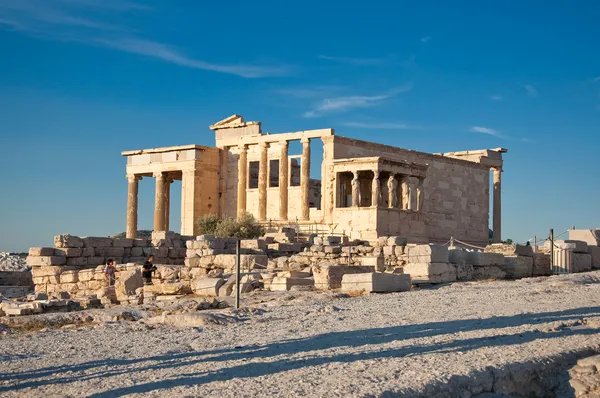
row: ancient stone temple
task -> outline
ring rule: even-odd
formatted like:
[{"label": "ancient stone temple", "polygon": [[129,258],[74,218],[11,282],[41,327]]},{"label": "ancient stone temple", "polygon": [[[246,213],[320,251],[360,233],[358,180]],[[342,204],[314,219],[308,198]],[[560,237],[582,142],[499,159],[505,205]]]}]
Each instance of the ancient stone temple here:
[{"label": "ancient stone temple", "polygon": [[[156,189],[154,220],[154,231],[169,230],[170,184],[175,180],[182,180],[181,219],[181,234],[195,236],[195,220],[200,216],[213,213],[233,217],[249,212],[262,222],[283,225],[315,226],[363,240],[375,240],[380,236],[392,235],[406,237],[410,243],[445,242],[451,237],[475,244],[487,245],[489,234],[490,169],[494,175],[493,216],[494,241],[499,241],[501,236],[501,179],[504,148],[435,154],[414,151],[335,135],[333,129],[325,129],[276,134],[262,133],[261,122],[245,122],[242,116],[234,115],[209,127],[215,132],[216,147],[193,145],[126,151],[121,154],[127,157],[128,199],[127,212],[127,237],[136,237],[138,181],[143,178],[155,177]],[[311,144],[322,145],[323,151],[319,180],[311,179],[311,160]],[[302,147],[301,155],[289,155],[289,143],[300,140]]]}]

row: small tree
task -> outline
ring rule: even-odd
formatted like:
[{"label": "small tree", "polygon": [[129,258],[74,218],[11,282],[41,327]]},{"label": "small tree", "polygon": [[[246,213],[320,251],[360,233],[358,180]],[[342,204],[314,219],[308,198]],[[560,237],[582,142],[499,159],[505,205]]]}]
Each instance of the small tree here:
[{"label": "small tree", "polygon": [[234,237],[244,239],[256,239],[264,234],[264,229],[250,213],[245,213],[238,219],[227,217],[221,218],[216,215],[208,215],[197,218],[196,223],[196,229],[199,234],[208,234],[215,235],[219,237]]}]

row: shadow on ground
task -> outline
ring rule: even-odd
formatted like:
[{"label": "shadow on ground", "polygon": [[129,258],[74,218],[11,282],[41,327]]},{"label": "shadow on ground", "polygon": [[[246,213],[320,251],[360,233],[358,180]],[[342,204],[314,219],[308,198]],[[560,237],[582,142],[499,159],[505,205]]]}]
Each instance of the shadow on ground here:
[{"label": "shadow on ground", "polygon": [[[262,345],[251,345],[232,348],[180,353],[131,359],[102,359],[78,364],[47,367],[30,371],[0,374],[0,389],[0,393],[44,386],[103,379],[159,369],[180,369],[175,377],[107,390],[90,396],[97,397],[112,397],[135,393],[144,393],[184,386],[196,386],[217,381],[225,381],[235,378],[250,378],[270,375],[291,370],[336,362],[347,363],[366,360],[415,356],[428,353],[462,352],[486,347],[518,345],[540,339],[552,339],[580,335],[590,335],[598,333],[600,329],[581,327],[567,327],[544,331],[540,330],[506,335],[498,335],[461,339],[459,334],[453,341],[427,345],[415,344],[400,348],[328,355],[331,348],[366,347],[398,341],[466,332],[543,324],[559,321],[564,322],[579,320],[588,317],[600,316],[600,307],[585,307],[565,311],[522,314],[481,319],[467,319],[451,321],[327,333],[305,338],[284,340]],[[203,372],[184,373],[186,367],[205,362],[216,363],[248,359],[248,363],[224,364],[221,368]],[[282,358],[267,362],[261,362],[256,360],[309,352],[310,356]]]}]

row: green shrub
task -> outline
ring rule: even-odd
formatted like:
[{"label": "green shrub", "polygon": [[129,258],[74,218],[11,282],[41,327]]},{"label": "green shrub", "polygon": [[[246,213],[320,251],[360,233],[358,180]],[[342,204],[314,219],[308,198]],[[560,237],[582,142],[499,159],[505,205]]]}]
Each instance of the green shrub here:
[{"label": "green shrub", "polygon": [[215,235],[219,237],[234,237],[244,239],[255,239],[263,235],[265,231],[263,227],[257,223],[256,219],[250,213],[245,213],[239,220],[234,218],[228,217],[220,218],[215,215],[208,215],[200,217],[196,220],[196,229],[199,234],[208,234]]}]

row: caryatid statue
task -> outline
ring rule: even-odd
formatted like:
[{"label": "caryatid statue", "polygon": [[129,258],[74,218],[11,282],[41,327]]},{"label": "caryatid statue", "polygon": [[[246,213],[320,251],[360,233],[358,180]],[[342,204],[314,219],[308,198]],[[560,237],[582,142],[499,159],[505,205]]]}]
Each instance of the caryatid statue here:
[{"label": "caryatid statue", "polygon": [[424,201],[424,187],[423,189],[424,177],[423,179],[422,177],[418,179],[418,183],[416,188],[417,202],[417,206],[416,210],[419,211],[423,211]]},{"label": "caryatid statue", "polygon": [[388,187],[388,207],[390,208],[394,208],[398,207],[397,198],[397,190],[398,182],[395,178],[394,175],[390,175],[388,179],[387,185]]},{"label": "caryatid statue", "polygon": [[359,181],[358,176],[358,172],[354,172],[353,174],[353,178],[351,182],[352,188],[352,205],[356,207],[360,206],[361,202],[360,182]]},{"label": "caryatid statue", "polygon": [[411,210],[415,211],[417,210],[418,202],[417,190],[418,180],[416,177],[409,177],[408,179],[407,177],[409,188],[408,209]]},{"label": "caryatid statue", "polygon": [[375,171],[372,183],[372,201],[371,206],[377,207],[380,204],[381,200],[381,186],[379,178],[379,172]]},{"label": "caryatid statue", "polygon": [[402,208],[403,210],[407,210],[411,207],[409,206],[410,202],[410,192],[409,177],[403,177],[402,179],[402,183],[401,187],[402,191]]}]

